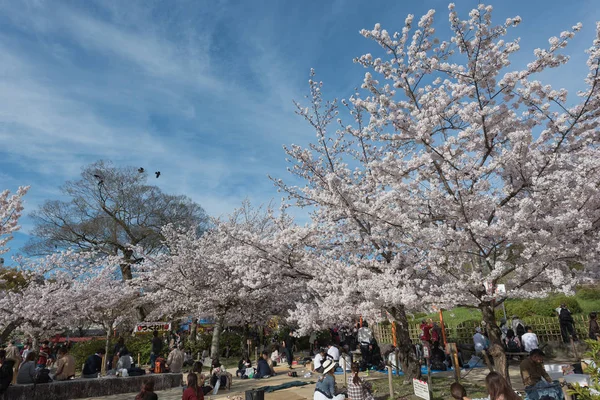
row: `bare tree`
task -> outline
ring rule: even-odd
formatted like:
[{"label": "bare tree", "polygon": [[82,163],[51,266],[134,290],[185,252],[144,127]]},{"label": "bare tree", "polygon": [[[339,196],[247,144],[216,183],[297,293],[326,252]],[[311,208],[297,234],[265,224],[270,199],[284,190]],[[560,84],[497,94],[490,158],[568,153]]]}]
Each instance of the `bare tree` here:
[{"label": "bare tree", "polygon": [[99,161],[83,168],[80,179],[76,181],[67,181],[60,190],[71,200],[48,200],[32,215],[35,225],[32,238],[25,248],[25,252],[31,255],[46,255],[60,249],[73,248],[83,251],[95,251],[103,254],[122,257],[121,272],[123,280],[132,280],[132,266],[142,260],[143,255],[131,250],[132,246],[141,247],[144,254],[154,254],[165,250],[161,228],[170,223],[177,227],[204,229],[207,225],[208,218],[203,208],[186,196],[165,194],[157,187],[147,183],[148,176],[144,170],[136,167],[116,167],[109,161]]}]

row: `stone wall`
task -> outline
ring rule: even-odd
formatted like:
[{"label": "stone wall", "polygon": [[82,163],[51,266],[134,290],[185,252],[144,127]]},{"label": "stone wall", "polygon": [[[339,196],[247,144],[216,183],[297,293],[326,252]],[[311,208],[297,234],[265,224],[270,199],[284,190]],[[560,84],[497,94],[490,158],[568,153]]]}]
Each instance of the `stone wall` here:
[{"label": "stone wall", "polygon": [[103,396],[126,393],[136,393],[140,391],[143,382],[147,379],[154,379],[155,390],[164,390],[182,385],[183,374],[150,374],[142,376],[128,377],[107,377],[95,379],[77,379],[73,380],[33,385],[15,385],[9,387],[5,398],[13,400],[64,400]]}]

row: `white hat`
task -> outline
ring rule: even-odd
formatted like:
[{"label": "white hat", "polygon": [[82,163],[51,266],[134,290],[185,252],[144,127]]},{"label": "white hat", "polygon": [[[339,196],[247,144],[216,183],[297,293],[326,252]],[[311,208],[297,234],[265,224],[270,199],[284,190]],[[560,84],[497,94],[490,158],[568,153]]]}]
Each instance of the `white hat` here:
[{"label": "white hat", "polygon": [[336,362],[330,359],[328,359],[322,364],[323,368],[323,374],[325,374],[331,370],[332,369],[336,367]]}]

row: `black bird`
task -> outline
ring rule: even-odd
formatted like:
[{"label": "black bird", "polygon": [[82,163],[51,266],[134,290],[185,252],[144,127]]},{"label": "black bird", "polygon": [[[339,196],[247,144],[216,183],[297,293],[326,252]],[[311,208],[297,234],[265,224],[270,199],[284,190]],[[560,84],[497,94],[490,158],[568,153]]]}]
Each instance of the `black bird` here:
[{"label": "black bird", "polygon": [[103,185],[104,181],[103,182],[103,177],[101,175],[95,174],[92,176],[95,177],[97,180],[98,178],[98,185]]},{"label": "black bird", "polygon": [[145,171],[146,170],[142,167],[141,166],[138,170],[139,173],[144,173]]},{"label": "black bird", "polygon": [[159,178],[161,174],[161,172],[159,171],[157,171],[155,172],[156,178]]}]

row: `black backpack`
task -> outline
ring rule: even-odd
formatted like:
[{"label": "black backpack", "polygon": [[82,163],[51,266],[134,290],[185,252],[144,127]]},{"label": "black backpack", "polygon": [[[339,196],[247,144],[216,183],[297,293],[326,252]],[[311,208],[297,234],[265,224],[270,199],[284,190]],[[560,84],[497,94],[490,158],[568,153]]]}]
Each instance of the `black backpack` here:
[{"label": "black backpack", "polygon": [[507,343],[507,351],[509,352],[513,352],[515,353],[520,351],[519,345],[518,344],[514,338],[510,339],[509,339]]},{"label": "black backpack", "polygon": [[50,370],[45,368],[42,368],[37,370],[35,375],[34,378],[34,383],[37,384],[49,383],[53,381],[50,377]]},{"label": "black backpack", "polygon": [[561,308],[559,315],[559,321],[570,323],[568,322],[573,322],[573,319],[570,312],[567,308]]}]

